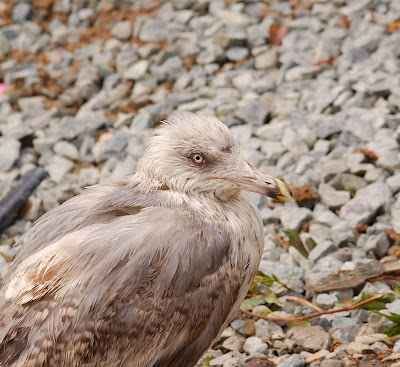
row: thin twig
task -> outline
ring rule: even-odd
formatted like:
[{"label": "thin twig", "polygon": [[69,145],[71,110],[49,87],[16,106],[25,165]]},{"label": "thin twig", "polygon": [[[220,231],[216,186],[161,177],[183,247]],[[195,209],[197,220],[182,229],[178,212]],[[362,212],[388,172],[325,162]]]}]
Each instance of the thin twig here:
[{"label": "thin twig", "polygon": [[8,263],[12,263],[13,261],[13,259],[7,254],[1,251],[0,250],[0,255],[4,257],[4,258]]},{"label": "thin twig", "polygon": [[247,293],[246,296],[248,298],[254,297],[258,295],[261,295],[261,293]]},{"label": "thin twig", "polygon": [[286,300],[295,302],[299,304],[313,309],[318,312],[324,312],[324,310],[318,306],[313,304],[305,299],[300,297],[292,296],[288,296],[287,295]]},{"label": "thin twig", "polygon": [[369,283],[370,282],[374,282],[384,280],[394,280],[398,282],[400,281],[400,277],[398,276],[384,275],[379,276],[374,278],[368,278]]},{"label": "thin twig", "polygon": [[386,28],[387,26],[383,21],[378,18],[372,10],[371,9],[370,13],[373,21],[379,25],[380,25]]},{"label": "thin twig", "polygon": [[378,294],[368,299],[353,305],[339,309],[333,309],[321,312],[317,312],[312,314],[299,317],[294,316],[287,318],[272,316],[267,315],[267,316],[258,315],[254,314],[250,311],[239,309],[239,311],[250,316],[262,319],[271,321],[290,322],[294,322],[306,320],[314,318],[322,315],[348,311],[352,310],[369,303],[378,299],[382,297],[382,294]]},{"label": "thin twig", "polygon": [[276,228],[277,224],[275,222],[273,225],[273,233],[275,237],[278,241],[282,247],[283,248],[287,251],[290,246],[289,243],[283,240],[276,230]]},{"label": "thin twig", "polygon": [[291,292],[295,292],[295,290],[290,288],[288,285],[293,277],[294,276],[294,272],[293,270],[286,284],[281,281],[277,278],[276,277],[276,281],[274,278],[274,281],[278,282],[278,283],[289,291]]}]

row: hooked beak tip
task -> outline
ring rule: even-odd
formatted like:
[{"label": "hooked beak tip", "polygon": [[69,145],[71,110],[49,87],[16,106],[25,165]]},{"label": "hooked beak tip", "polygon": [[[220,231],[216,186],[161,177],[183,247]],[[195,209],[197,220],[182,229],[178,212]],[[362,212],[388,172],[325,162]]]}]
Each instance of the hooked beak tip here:
[{"label": "hooked beak tip", "polygon": [[276,199],[283,202],[288,202],[294,204],[296,204],[296,200],[295,200],[291,191],[287,184],[281,180],[277,179],[276,178],[276,182],[279,190],[279,194],[277,195]]}]

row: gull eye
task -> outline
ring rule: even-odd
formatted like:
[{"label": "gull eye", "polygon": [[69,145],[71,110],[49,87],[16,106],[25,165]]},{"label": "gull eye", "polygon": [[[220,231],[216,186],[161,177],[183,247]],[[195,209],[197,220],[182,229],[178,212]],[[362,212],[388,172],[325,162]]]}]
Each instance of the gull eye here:
[{"label": "gull eye", "polygon": [[200,163],[203,162],[204,159],[203,158],[201,155],[196,153],[197,154],[193,154],[192,156],[192,160],[196,163]]}]

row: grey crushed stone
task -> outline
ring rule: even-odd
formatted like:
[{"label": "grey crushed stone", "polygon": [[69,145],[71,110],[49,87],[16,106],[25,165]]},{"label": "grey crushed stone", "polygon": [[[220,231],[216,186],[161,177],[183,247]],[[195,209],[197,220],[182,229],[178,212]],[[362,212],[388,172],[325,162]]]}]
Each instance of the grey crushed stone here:
[{"label": "grey crushed stone", "polygon": [[[36,7],[30,0],[13,2],[10,19],[0,25],[0,73],[7,92],[0,94],[0,196],[4,197],[19,177],[36,165],[44,166],[51,174],[31,196],[29,209],[0,236],[0,251],[13,257],[18,249],[11,247],[37,218],[89,185],[116,180],[132,173],[144,151],[144,145],[155,126],[175,110],[199,111],[216,115],[230,127],[242,150],[252,164],[296,187],[309,186],[318,197],[295,206],[278,204],[253,195],[262,217],[265,229],[265,245],[260,270],[288,285],[298,296],[305,297],[325,309],[335,307],[335,301],[350,298],[359,299],[361,293],[387,293],[393,290],[384,282],[367,282],[361,287],[314,293],[304,288],[329,280],[334,273],[348,271],[371,259],[387,261],[388,253],[395,242],[386,235],[385,228],[400,234],[400,102],[398,48],[400,32],[389,32],[371,16],[371,12],[386,25],[397,19],[400,9],[396,1],[314,1],[300,9],[292,2],[273,0],[269,5],[273,12],[265,11],[264,1],[174,0],[166,2],[141,0],[136,2],[109,0],[118,13],[120,4],[126,5],[125,14],[105,23],[98,21],[105,2],[56,0],[50,10]],[[267,358],[280,366],[303,366],[319,344],[307,346],[299,340],[315,340],[314,330],[323,337],[318,342],[335,339],[344,344],[308,365],[324,367],[350,366],[364,363],[363,344],[382,356],[389,352],[379,339],[368,343],[358,338],[385,330],[391,323],[362,309],[350,313],[311,320],[313,327],[291,331],[285,323],[248,319],[241,315],[231,323],[230,336],[226,335],[216,344],[222,350],[209,350],[215,357],[209,364],[217,366],[246,366],[251,358]],[[309,253],[308,259],[292,246],[285,251],[274,234],[274,230],[285,241],[289,240],[286,233],[301,231],[300,239]],[[269,28],[274,21],[288,26],[288,33],[277,46],[269,43]],[[303,315],[314,310],[284,300],[284,313]],[[0,256],[0,275],[4,276],[9,264]],[[400,311],[395,300],[386,307],[397,315]],[[271,289],[277,292],[289,292],[276,282]],[[131,10],[139,13],[134,22],[128,21]],[[43,28],[37,21],[47,17],[49,23]],[[362,151],[373,151],[377,159],[372,159]],[[344,14],[348,17],[350,27],[343,27]],[[400,353],[400,345],[396,341],[392,352]],[[369,226],[364,234],[356,228],[361,225]],[[96,37],[86,38],[92,26]],[[5,8],[0,2],[0,21]]]}]

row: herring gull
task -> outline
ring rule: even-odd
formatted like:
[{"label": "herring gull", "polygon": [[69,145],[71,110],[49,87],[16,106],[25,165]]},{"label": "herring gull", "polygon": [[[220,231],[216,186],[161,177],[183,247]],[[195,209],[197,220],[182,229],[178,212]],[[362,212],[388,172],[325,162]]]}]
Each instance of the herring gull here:
[{"label": "herring gull", "polygon": [[194,365],[227,325],[242,301],[258,268],[263,248],[263,225],[257,210],[243,189],[285,201],[294,201],[286,183],[256,170],[241,154],[237,144],[226,126],[214,117],[186,113],[173,117],[156,130],[133,176],[109,185],[98,185],[88,188],[40,218],[21,240],[21,250],[11,266],[0,291],[0,367],[189,367]]}]

